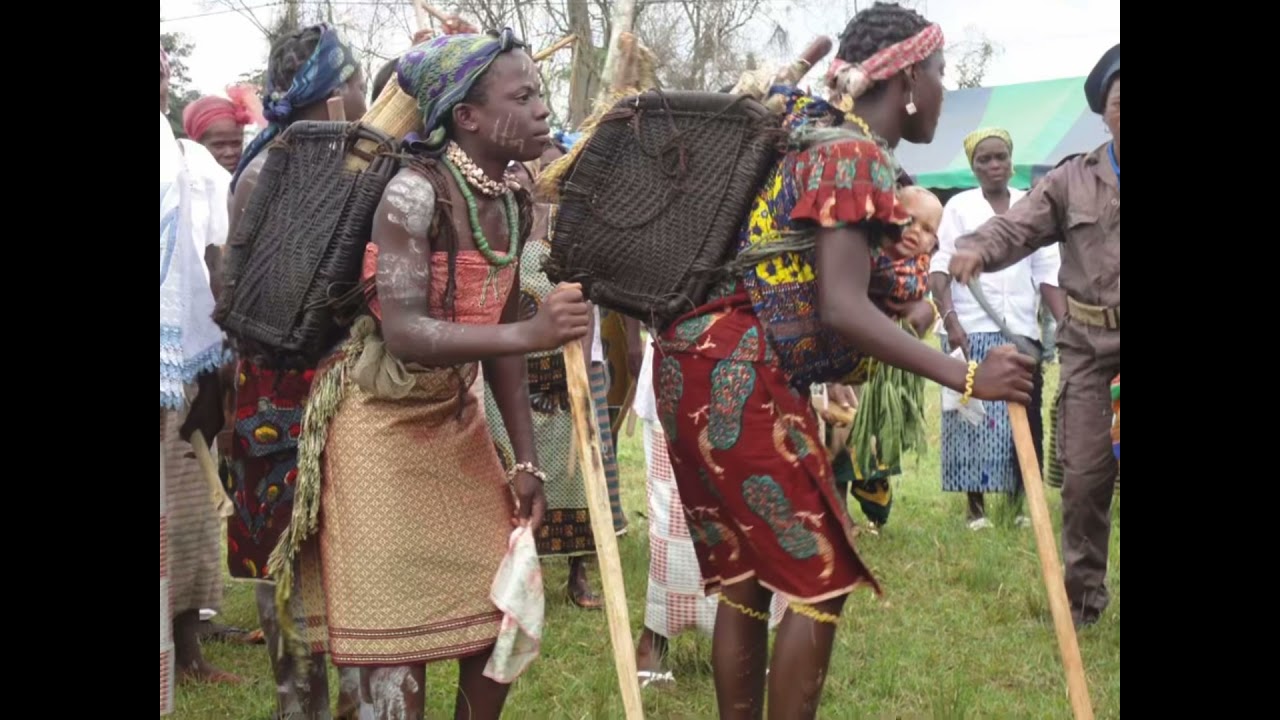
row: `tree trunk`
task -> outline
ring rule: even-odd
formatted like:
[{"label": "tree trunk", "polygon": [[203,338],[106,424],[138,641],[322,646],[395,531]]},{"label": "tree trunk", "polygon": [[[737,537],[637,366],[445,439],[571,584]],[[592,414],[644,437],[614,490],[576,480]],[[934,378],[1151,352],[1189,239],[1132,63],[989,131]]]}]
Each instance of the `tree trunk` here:
[{"label": "tree trunk", "polygon": [[633,32],[636,14],[636,0],[619,0],[616,7],[609,34],[607,38],[606,54],[602,82],[607,83],[612,87],[618,82],[619,67],[624,61],[618,46],[620,36],[624,33]]},{"label": "tree trunk", "polygon": [[267,38],[272,45],[281,37],[299,29],[301,14],[299,0],[286,0],[273,33]]},{"label": "tree trunk", "polygon": [[593,44],[591,21],[588,0],[568,0],[569,32],[577,36],[577,41],[574,45],[570,79],[568,124],[575,129],[589,116],[600,85],[600,78],[597,60],[599,53]]}]

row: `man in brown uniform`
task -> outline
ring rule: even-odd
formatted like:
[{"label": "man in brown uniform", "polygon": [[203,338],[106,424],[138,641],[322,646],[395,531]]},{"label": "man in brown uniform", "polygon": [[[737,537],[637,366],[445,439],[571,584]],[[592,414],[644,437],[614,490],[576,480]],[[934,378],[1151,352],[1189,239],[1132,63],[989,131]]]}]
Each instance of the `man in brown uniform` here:
[{"label": "man in brown uniform", "polygon": [[1095,624],[1110,600],[1105,583],[1110,525],[1110,506],[1118,469],[1109,434],[1112,416],[1109,383],[1120,371],[1120,48],[1118,44],[1104,55],[1086,80],[1085,91],[1092,111],[1102,114],[1114,140],[1088,154],[1071,159],[1049,174],[1027,197],[959,242],[962,248],[951,261],[949,272],[962,283],[984,271],[1000,271],[1052,242],[1063,241],[1060,286],[1068,295],[1068,314],[1056,332],[1061,361],[1061,379],[1058,394],[1058,446],[1065,472],[1063,491],[1063,547],[1066,587],[1077,627]]}]

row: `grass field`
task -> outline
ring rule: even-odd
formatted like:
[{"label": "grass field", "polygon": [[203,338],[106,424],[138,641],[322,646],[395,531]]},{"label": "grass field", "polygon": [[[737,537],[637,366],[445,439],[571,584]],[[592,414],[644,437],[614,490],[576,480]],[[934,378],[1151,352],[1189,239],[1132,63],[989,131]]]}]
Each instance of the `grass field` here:
[{"label": "grass field", "polygon": [[[999,501],[987,501],[996,529],[974,533],[965,527],[963,497],[940,492],[938,390],[932,385],[928,391],[931,418],[928,448],[896,478],[893,515],[879,537],[861,536],[858,548],[885,588],[886,597],[879,601],[869,592],[859,592],[847,603],[819,714],[825,718],[1069,718],[1070,708],[1032,531],[1014,527],[1012,512]],[[547,618],[542,656],[515,685],[507,702],[506,718],[622,718],[605,615],[576,609],[565,596],[566,562],[554,559],[546,564]],[[179,687],[175,719],[184,720],[223,718],[266,720],[274,711],[274,688],[264,647],[207,644],[206,653],[220,667],[252,679],[243,687]],[[1119,500],[1114,503],[1109,582],[1113,602],[1101,622],[1081,633],[1080,642],[1097,717],[1120,717],[1120,622]],[[673,641],[671,665],[678,681],[674,688],[645,690],[646,716],[653,718],[715,718],[709,639],[688,634]],[[633,632],[638,637],[643,619],[647,564],[643,451],[639,434],[622,440],[620,450],[624,503],[631,525],[620,544]],[[451,718],[457,665],[446,663],[429,668],[428,717]],[[221,622],[244,628],[258,627],[251,587],[228,582]],[[1052,398],[1057,385],[1057,366],[1051,366],[1046,381],[1046,398]],[[1051,515],[1060,523],[1058,494],[1050,489]]]}]

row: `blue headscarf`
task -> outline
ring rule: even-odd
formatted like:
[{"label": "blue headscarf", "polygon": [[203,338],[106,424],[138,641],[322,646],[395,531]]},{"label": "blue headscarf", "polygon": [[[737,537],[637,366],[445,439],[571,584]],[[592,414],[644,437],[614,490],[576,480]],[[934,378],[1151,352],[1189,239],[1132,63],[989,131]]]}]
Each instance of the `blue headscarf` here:
[{"label": "blue headscarf", "polygon": [[324,23],[313,27],[320,30],[321,36],[314,51],[293,77],[292,84],[286,90],[270,85],[276,73],[273,65],[268,66],[266,77],[267,87],[262,97],[264,114],[269,123],[268,127],[257,135],[245,150],[233,176],[231,186],[233,193],[240,175],[256,155],[288,126],[295,109],[307,107],[324,100],[354,75],[358,68],[351,51],[340,39],[336,30]]},{"label": "blue headscarf", "polygon": [[554,137],[555,141],[563,147],[566,151],[572,148],[582,136],[583,132],[572,132],[564,130],[560,130],[555,133]]},{"label": "blue headscarf", "polygon": [[399,62],[396,73],[398,82],[402,90],[416,99],[424,119],[424,133],[428,151],[440,150],[445,144],[444,121],[455,106],[463,100],[476,82],[500,54],[524,45],[515,38],[511,28],[506,28],[496,35],[484,34],[462,34],[438,36],[416,46],[403,56]]}]

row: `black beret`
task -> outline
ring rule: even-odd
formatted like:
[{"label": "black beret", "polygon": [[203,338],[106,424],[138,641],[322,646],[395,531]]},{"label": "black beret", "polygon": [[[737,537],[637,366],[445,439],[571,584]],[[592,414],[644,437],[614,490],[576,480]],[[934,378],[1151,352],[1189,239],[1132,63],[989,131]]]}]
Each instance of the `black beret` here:
[{"label": "black beret", "polygon": [[1120,45],[1117,44],[1103,55],[1090,73],[1085,82],[1084,88],[1090,109],[1095,113],[1102,115],[1106,101],[1106,96],[1109,90],[1112,79],[1120,72]]}]

